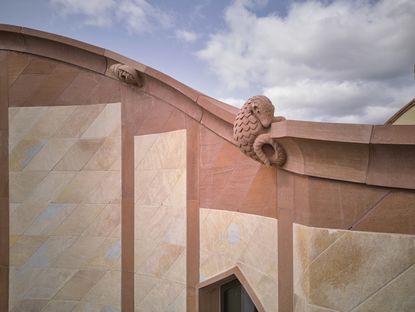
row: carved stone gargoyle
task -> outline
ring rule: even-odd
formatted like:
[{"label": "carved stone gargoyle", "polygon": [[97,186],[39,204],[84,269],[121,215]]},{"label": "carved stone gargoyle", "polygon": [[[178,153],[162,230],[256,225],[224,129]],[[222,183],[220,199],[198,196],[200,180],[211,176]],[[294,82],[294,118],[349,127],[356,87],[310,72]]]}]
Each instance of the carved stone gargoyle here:
[{"label": "carved stone gargoyle", "polygon": [[282,146],[270,137],[270,127],[273,122],[277,122],[285,120],[284,116],[274,117],[274,107],[270,100],[266,97],[261,95],[257,95],[248,99],[242,107],[234,122],[233,135],[241,151],[248,156],[268,166],[272,165],[283,166],[286,160],[286,153]]},{"label": "carved stone gargoyle", "polygon": [[130,66],[122,64],[113,64],[109,68],[114,75],[120,80],[128,84],[135,85],[141,88],[144,84],[144,80],[141,74],[135,69]]}]

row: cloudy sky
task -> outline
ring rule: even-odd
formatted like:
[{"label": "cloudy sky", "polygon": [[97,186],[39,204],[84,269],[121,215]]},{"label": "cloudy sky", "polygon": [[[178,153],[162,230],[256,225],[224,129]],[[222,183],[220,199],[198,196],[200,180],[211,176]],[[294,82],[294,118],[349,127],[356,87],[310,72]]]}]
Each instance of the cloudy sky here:
[{"label": "cloudy sky", "polygon": [[159,70],[200,91],[234,105],[240,105],[249,97],[256,94],[264,94],[271,98],[277,109],[277,113],[291,119],[323,121],[381,124],[415,96],[414,66],[415,62],[415,0],[323,0],[305,1],[283,0],[110,0],[0,0],[0,23],[14,24],[38,29],[59,34],[97,45],[120,53]]}]

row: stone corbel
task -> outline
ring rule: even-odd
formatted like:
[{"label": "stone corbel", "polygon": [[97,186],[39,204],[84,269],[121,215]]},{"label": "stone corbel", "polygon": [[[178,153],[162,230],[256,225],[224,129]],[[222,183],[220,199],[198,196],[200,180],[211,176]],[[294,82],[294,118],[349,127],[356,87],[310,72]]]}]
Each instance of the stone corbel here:
[{"label": "stone corbel", "polygon": [[287,156],[283,147],[274,139],[270,136],[270,127],[273,122],[277,122],[285,120],[284,116],[274,117],[274,107],[270,100],[266,97],[261,95],[257,95],[247,100],[235,118],[233,133],[234,138],[242,152],[253,159],[260,162],[265,165],[269,166],[271,165],[282,166],[285,164]]},{"label": "stone corbel", "polygon": [[127,65],[121,64],[117,63],[119,64],[114,64],[110,66],[110,70],[112,74],[120,80],[128,84],[133,85],[140,87],[143,87],[144,83],[144,79],[141,73],[132,67]]}]

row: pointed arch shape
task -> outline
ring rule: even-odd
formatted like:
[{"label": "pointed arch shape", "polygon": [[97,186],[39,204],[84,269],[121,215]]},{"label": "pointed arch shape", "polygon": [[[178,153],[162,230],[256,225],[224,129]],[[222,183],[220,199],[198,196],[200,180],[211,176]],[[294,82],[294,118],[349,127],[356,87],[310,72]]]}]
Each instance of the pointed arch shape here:
[{"label": "pointed arch shape", "polygon": [[211,307],[214,306],[220,312],[220,286],[221,286],[237,278],[246,291],[259,312],[265,312],[265,310],[254,290],[243,273],[237,265],[227,270],[220,273],[198,284],[199,306],[199,311],[202,312],[215,310]]}]

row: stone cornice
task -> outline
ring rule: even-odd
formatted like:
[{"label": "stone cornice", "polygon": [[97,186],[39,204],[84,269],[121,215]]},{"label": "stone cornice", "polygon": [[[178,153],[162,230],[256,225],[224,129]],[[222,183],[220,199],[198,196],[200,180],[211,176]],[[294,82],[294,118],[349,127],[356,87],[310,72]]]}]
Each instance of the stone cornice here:
[{"label": "stone cornice", "polygon": [[[148,66],[111,51],[73,39],[58,35],[37,30],[18,26],[0,24],[0,50],[7,50],[31,54],[60,61],[86,69],[113,79],[117,79],[114,74],[111,68],[114,64],[125,64],[142,74],[147,78],[155,80],[185,97],[192,102],[194,107],[184,106],[179,103],[173,102],[169,103],[204,125],[217,134],[233,144],[235,144],[232,137],[232,126],[234,117],[239,109],[212,98],[198,91],[191,88],[169,76]],[[144,88],[144,92],[152,92],[148,89]],[[196,109],[201,113],[195,114]]]},{"label": "stone cornice", "polygon": [[411,189],[415,189],[415,164],[413,160],[415,156],[415,126],[395,126],[387,125],[383,126],[310,122],[289,120],[271,124],[271,137],[282,145],[287,153],[287,161],[282,169],[298,174],[324,178],[345,181],[361,183],[369,185]]}]

